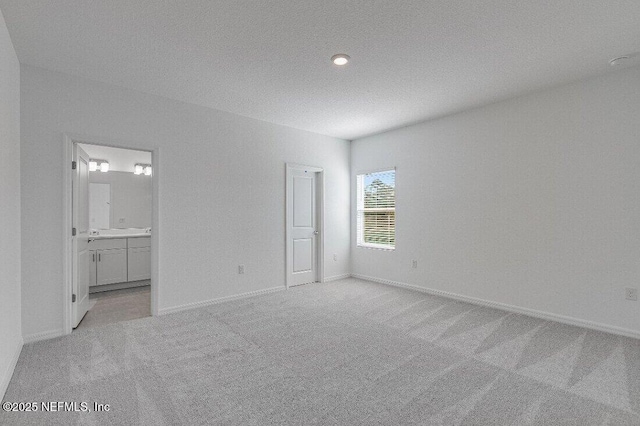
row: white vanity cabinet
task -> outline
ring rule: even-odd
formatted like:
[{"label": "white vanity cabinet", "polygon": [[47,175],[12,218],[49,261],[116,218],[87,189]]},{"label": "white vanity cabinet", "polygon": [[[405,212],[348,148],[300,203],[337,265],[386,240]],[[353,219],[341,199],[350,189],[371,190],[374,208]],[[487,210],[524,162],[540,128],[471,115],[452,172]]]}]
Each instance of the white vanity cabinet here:
[{"label": "white vanity cabinet", "polygon": [[97,253],[98,258],[97,262],[96,285],[101,285],[117,283],[127,281],[127,249],[125,248],[118,249],[98,250]]},{"label": "white vanity cabinet", "polygon": [[89,260],[92,262],[90,266],[90,286],[118,283],[127,281],[127,238],[118,238],[116,239],[107,239],[95,240],[90,242],[90,253]]},{"label": "white vanity cabinet", "polygon": [[97,286],[150,279],[151,274],[150,259],[150,237],[144,237],[95,239],[89,243],[90,281],[90,286]]},{"label": "white vanity cabinet", "polygon": [[89,250],[89,254],[90,266],[89,270],[90,280],[89,285],[90,287],[98,285],[97,284],[97,263],[98,259],[96,250]]},{"label": "white vanity cabinet", "polygon": [[150,237],[141,237],[137,238],[128,238],[128,281],[133,281],[146,280],[151,278],[150,241]]}]

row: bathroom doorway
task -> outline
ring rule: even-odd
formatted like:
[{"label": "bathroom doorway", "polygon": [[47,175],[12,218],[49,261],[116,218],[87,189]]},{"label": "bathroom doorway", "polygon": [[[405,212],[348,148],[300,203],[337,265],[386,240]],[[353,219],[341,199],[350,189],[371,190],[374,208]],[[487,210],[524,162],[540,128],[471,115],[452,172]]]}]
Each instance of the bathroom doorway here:
[{"label": "bathroom doorway", "polygon": [[65,304],[65,331],[79,330],[151,316],[155,312],[154,293],[154,279],[157,275],[153,253],[157,232],[153,225],[157,218],[154,196],[157,192],[157,169],[153,164],[158,151],[140,150],[95,143],[67,136],[65,140],[65,154],[70,154],[71,166],[65,178],[65,237],[65,267],[65,291],[69,297]]}]

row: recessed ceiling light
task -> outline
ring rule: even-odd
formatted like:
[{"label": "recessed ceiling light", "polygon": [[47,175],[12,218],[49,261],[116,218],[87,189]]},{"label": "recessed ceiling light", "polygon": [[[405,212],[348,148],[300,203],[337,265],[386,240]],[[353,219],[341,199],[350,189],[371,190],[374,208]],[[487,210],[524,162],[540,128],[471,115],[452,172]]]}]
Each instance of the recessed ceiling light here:
[{"label": "recessed ceiling light", "polygon": [[623,56],[621,56],[613,59],[609,61],[609,64],[612,66],[616,66],[621,64],[628,60],[631,57],[627,55]]},{"label": "recessed ceiling light", "polygon": [[349,55],[343,54],[336,54],[331,57],[331,61],[336,65],[341,66],[346,65],[350,59]]}]

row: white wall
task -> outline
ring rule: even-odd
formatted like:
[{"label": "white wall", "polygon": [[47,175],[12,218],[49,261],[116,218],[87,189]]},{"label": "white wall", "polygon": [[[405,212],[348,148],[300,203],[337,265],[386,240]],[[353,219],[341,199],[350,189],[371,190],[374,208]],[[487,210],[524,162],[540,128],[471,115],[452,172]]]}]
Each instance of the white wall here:
[{"label": "white wall", "polygon": [[[355,232],[352,232],[352,267],[353,273],[556,314],[640,332],[640,303],[624,300],[624,287],[640,287],[640,68],[634,68],[495,104],[352,142],[351,156],[353,201],[355,204],[355,173],[397,165],[397,248],[394,252],[355,248]],[[412,258],[418,260],[418,269],[411,269]],[[356,230],[354,213],[351,230]]]},{"label": "white wall", "polygon": [[[106,173],[97,172],[90,172],[89,181],[92,183],[106,183],[110,184],[111,193],[110,214],[110,228],[143,228],[152,227],[152,176],[138,175],[128,172],[110,171]],[[120,219],[125,219],[121,223]],[[94,224],[89,224],[93,228]]]},{"label": "white wall", "polygon": [[1,12],[0,13],[0,401],[3,397],[22,345],[21,319],[20,268],[20,106],[20,70],[18,61]]},{"label": "white wall", "polygon": [[[22,176],[23,218],[22,225],[23,259],[23,328],[25,336],[61,330],[63,326],[62,275],[62,201],[63,133],[68,132],[112,140],[127,148],[160,149],[159,178],[159,245],[159,309],[164,309],[196,302],[284,285],[285,162],[303,163],[324,167],[326,171],[326,277],[349,273],[349,142],[154,96],[28,66],[22,66]],[[245,264],[245,275],[237,275],[238,264]],[[338,261],[333,261],[333,253],[338,254]]]}]

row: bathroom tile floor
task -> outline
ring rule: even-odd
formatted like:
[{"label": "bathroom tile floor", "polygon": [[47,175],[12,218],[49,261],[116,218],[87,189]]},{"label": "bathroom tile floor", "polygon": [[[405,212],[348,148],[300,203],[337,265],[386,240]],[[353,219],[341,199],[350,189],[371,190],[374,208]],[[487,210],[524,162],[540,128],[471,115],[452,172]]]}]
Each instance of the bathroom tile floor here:
[{"label": "bathroom tile floor", "polygon": [[150,285],[139,287],[101,292],[89,294],[92,304],[95,300],[94,306],[90,309],[76,329],[80,330],[98,326],[150,316]]}]

